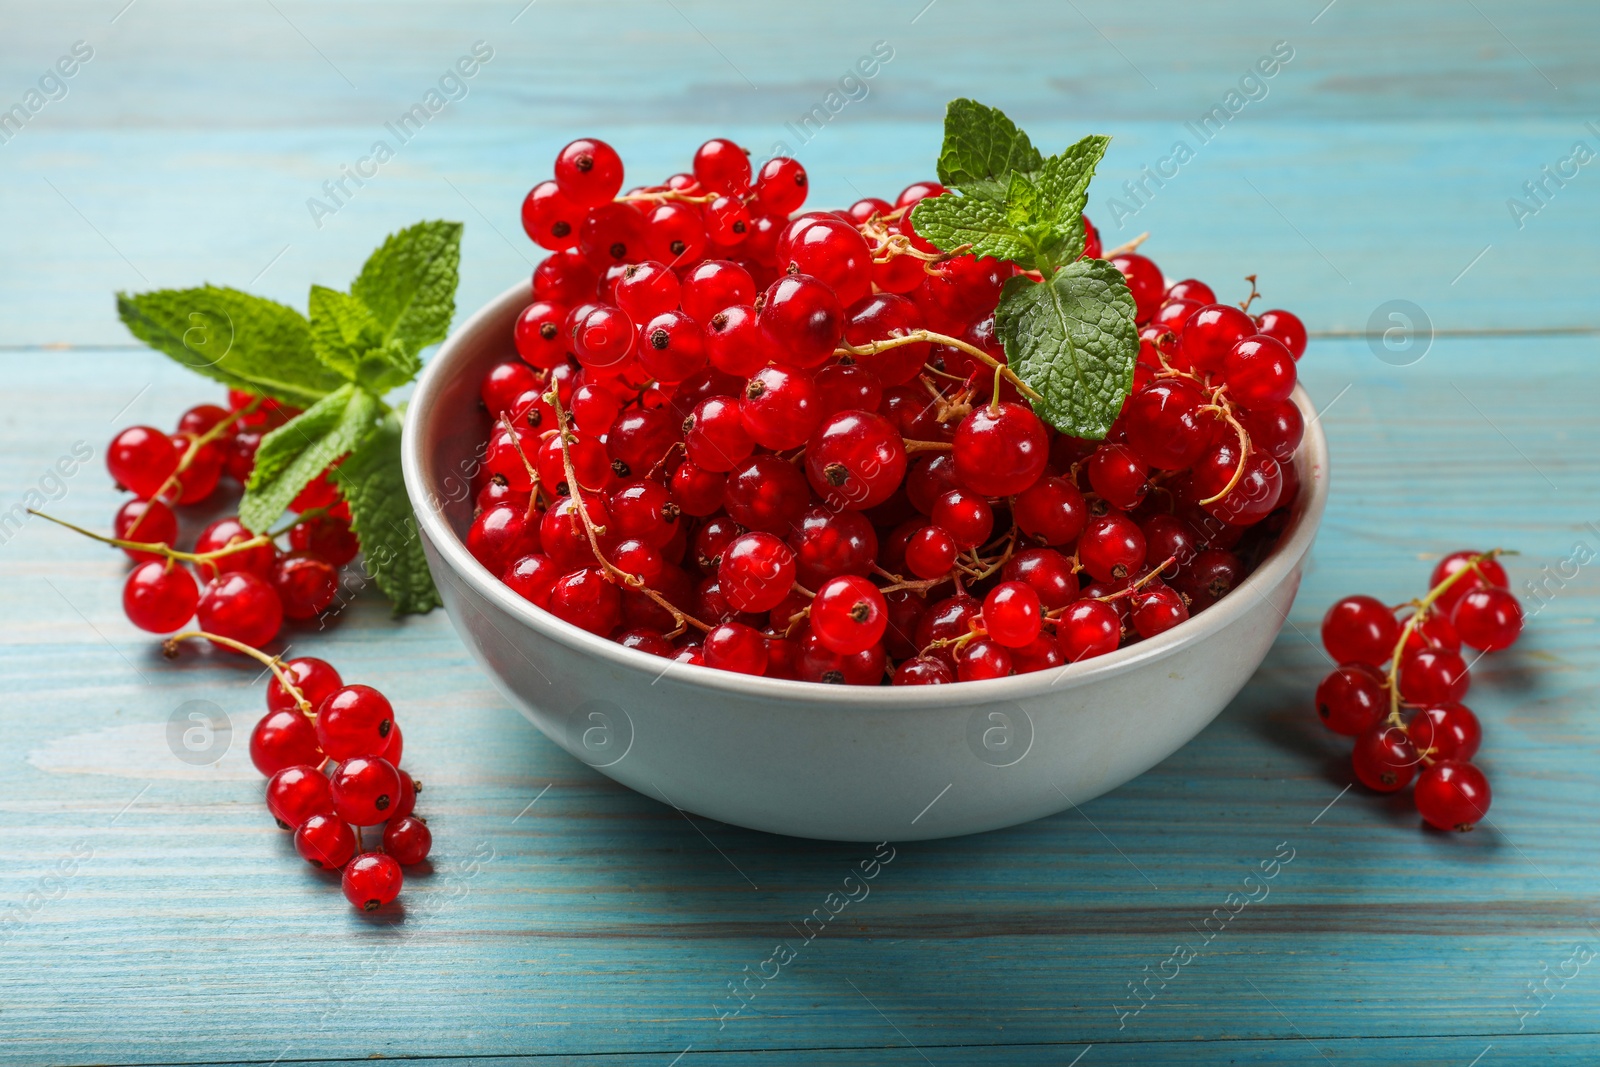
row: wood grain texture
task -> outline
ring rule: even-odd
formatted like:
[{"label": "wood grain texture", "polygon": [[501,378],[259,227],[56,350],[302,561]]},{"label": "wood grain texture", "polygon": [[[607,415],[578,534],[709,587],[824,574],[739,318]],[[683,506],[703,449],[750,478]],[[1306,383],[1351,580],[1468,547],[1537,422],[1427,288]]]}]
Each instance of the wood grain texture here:
[{"label": "wood grain texture", "polygon": [[[1325,604],[1355,590],[1397,601],[1418,593],[1432,558],[1463,545],[1507,545],[1516,584],[1554,574],[1579,541],[1600,552],[1600,425],[1593,416],[1597,178],[1587,166],[1518,231],[1503,202],[1600,120],[1593,4],[1395,4],[1056,5],[888,4],[880,8],[556,3],[210,5],[119,1],[5,9],[3,105],[78,38],[93,41],[97,57],[1,152],[0,517],[35,489],[66,519],[103,527],[116,504],[100,454],[116,425],[168,422],[214,390],[126,341],[109,292],[211,279],[302,303],[308,281],[343,285],[380,234],[423,216],[464,218],[463,312],[532,265],[514,206],[559,144],[581,130],[608,136],[648,175],[680,168],[701,137],[728,131],[764,151],[877,39],[896,49],[870,89],[801,149],[824,204],[892,190],[929,172],[944,100],[965,93],[1003,104],[1050,144],[1094,127],[1118,136],[1090,209],[1112,236],[1107,198],[1156,158],[1277,39],[1295,43],[1292,63],[1123,228],[1156,232],[1150,251],[1168,271],[1218,283],[1259,270],[1269,301],[1304,311],[1321,336],[1301,366],[1333,447],[1333,501],[1290,623],[1256,679],[1209,730],[1154,771],[1084,808],[998,834],[902,846],[872,887],[730,1020],[727,984],[756,969],[862,857],[859,847],[782,840],[679,815],[578,765],[514,714],[473,667],[443,614],[394,622],[373,596],[290,642],[394,693],[437,842],[433,872],[407,882],[404,910],[363,918],[299,861],[265,814],[243,744],[262,702],[256,672],[200,652],[169,663],[119,613],[120,559],[35,520],[0,530],[0,923],[0,1049],[0,1063],[286,1063],[408,1056],[432,1063],[790,1064],[1353,1063],[1495,1064],[1596,1059],[1600,984],[1594,964],[1536,997],[1530,990],[1581,945],[1599,949],[1596,586],[1592,564],[1550,588],[1521,645],[1478,666],[1470,702],[1485,720],[1493,823],[1464,838],[1420,832],[1408,804],[1351,791],[1342,747],[1311,720],[1308,695],[1328,666],[1312,641]],[[303,203],[480,37],[497,55],[451,107],[318,231]],[[1262,902],[1248,906],[1136,1016],[1128,984],[1155,972],[1283,841],[1296,851]],[[1362,335],[1375,308],[1391,298],[1415,301],[1440,333],[1419,363],[1394,367]],[[187,700],[216,702],[237,731],[216,766],[185,765],[167,747],[167,719]],[[94,455],[58,481],[48,472],[79,443]]]}]

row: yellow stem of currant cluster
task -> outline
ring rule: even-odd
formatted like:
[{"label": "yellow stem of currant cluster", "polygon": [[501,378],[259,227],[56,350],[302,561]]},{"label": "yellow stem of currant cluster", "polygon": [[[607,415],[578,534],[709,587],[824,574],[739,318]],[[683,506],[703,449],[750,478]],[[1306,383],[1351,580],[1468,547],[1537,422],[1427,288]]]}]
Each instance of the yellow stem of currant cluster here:
[{"label": "yellow stem of currant cluster", "polygon": [[568,418],[559,398],[559,389],[553,388],[544,396],[556,414],[558,439],[563,461],[563,468],[574,509],[580,519],[594,556],[609,577],[628,588],[642,593],[673,616],[676,626],[673,636],[681,633],[687,624],[694,626],[703,632],[708,632],[713,628],[682,611],[660,594],[649,588],[642,578],[623,571],[606,559],[601,549],[598,536],[604,529],[595,525],[587,511],[571,457],[569,443]]},{"label": "yellow stem of currant cluster", "polygon": [[[126,550],[161,556],[172,562],[184,561],[204,564],[234,553],[269,544],[285,531],[281,530],[254,536],[205,553],[196,553],[174,549],[162,542],[146,542],[134,541],[102,535],[53,516],[30,508],[28,512],[94,540]],[[302,521],[304,516],[295,521]]]},{"label": "yellow stem of currant cluster", "polygon": [[281,686],[296,702],[301,712],[309,717],[315,718],[315,711],[303,692],[289,677],[280,658],[276,656],[271,656],[251,646],[227,637],[199,630],[179,632],[163,641],[163,651],[169,658],[177,654],[177,645],[182,641],[202,638],[251,657],[270,669]]},{"label": "yellow stem of currant cluster", "polygon": [[874,355],[879,352],[909,344],[920,343],[929,343],[953,347],[994,370],[1008,380],[1025,396],[1032,400],[1038,401],[1044,399],[1007,366],[986,352],[961,339],[924,329],[919,329],[895,337],[873,341],[857,346],[844,343],[834,351],[835,356],[844,355],[855,357]]},{"label": "yellow stem of currant cluster", "polygon": [[264,398],[258,396],[243,408],[220,421],[204,433],[191,440],[173,473],[153,496],[159,499],[171,489],[179,485],[179,476],[188,469],[195,457],[203,446],[219,438],[242,417],[253,413],[263,404]]},{"label": "yellow stem of currant cluster", "polygon": [[1478,565],[1505,553],[1503,549],[1496,548],[1474,557],[1469,564],[1447,577],[1420,599],[1413,602],[1414,610],[1404,625],[1394,647],[1387,675],[1387,682],[1390,698],[1390,710],[1387,722],[1391,727],[1403,727],[1404,723],[1400,713],[1401,704],[1398,683],[1399,666],[1407,643],[1416,631],[1418,622],[1426,617],[1434,603],[1447,591],[1468,574],[1484,577]]}]

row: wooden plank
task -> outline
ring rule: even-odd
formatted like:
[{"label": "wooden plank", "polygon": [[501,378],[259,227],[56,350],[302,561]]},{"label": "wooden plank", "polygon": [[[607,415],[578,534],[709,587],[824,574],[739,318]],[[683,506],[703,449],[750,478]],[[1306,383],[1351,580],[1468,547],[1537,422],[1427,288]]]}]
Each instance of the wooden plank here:
[{"label": "wooden plank", "polygon": [[[1258,678],[1209,730],[1158,769],[1083,809],[1000,834],[901,846],[872,891],[732,1019],[726,985],[755,970],[825,896],[860,849],[779,839],[680,816],[577,765],[510,712],[474,670],[442,615],[391,623],[378,603],[360,599],[327,633],[295,633],[295,650],[328,655],[353,679],[377,680],[395,694],[438,843],[435,872],[408,884],[405,912],[372,920],[350,913],[331,884],[306,870],[265,816],[240,737],[218,767],[193,768],[171,756],[164,723],[183,700],[215,700],[244,731],[261,704],[254,672],[203,654],[168,663],[119,617],[119,559],[33,521],[0,549],[0,673],[9,683],[0,792],[0,903],[45,896],[5,945],[0,1062],[155,1062],[521,1053],[673,1057],[683,1050],[794,1049],[773,1062],[898,1062],[892,1049],[914,1042],[935,1062],[986,1062],[968,1044],[1004,1045],[1007,1062],[1068,1062],[1089,1041],[1097,1062],[1305,1056],[1301,1034],[1354,1061],[1394,1054],[1386,1035],[1416,1039],[1416,1058],[1465,1062],[1491,1042],[1515,1055],[1592,1048],[1600,990],[1586,972],[1541,1002],[1525,988],[1600,935],[1590,857],[1600,843],[1593,776],[1596,588],[1588,568],[1557,591],[1517,650],[1481,664],[1470,701],[1487,722],[1484,764],[1497,789],[1492,825],[1466,839],[1420,832],[1405,804],[1350,792],[1340,744],[1311,721],[1308,694],[1327,664],[1306,638],[1333,597],[1362,589],[1395,601],[1416,592],[1438,553],[1495,539],[1524,551],[1510,566],[1518,582],[1565,558],[1595,516],[1597,428],[1583,393],[1563,386],[1594,358],[1589,338],[1440,339],[1420,364],[1394,369],[1357,341],[1316,342],[1303,368],[1333,441],[1335,496],[1292,620]],[[17,500],[76,439],[100,444],[113,422],[166,421],[210,391],[151,353],[6,353],[0,413],[3,501]],[[1154,972],[1282,841],[1297,851],[1265,900],[1248,908],[1137,1016],[1126,985]],[[102,524],[117,499],[90,464],[51,507],[75,521]],[[43,880],[73,850],[92,850],[60,887]],[[63,376],[86,383],[61,405]]]}]

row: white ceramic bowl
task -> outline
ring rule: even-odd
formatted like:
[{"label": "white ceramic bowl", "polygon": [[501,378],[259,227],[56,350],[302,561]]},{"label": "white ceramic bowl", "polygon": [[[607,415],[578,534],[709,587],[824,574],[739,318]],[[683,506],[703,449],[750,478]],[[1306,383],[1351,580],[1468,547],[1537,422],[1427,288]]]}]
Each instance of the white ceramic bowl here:
[{"label": "white ceramic bowl", "polygon": [[404,474],[429,564],[456,630],[502,691],[541,731],[577,758],[649,797],[726,823],[802,837],[857,841],[907,840],[968,834],[1025,822],[1082,803],[1146,771],[1191,739],[1219,713],[1257,669],[1287,617],[1328,493],[1326,443],[1304,393],[1295,393],[1309,426],[1297,461],[1303,492],[1279,546],[1240,586],[1211,608],[1166,633],[1108,655],[1058,669],[989,681],[920,688],[833,686],[760,678],[675,663],[601,639],[538,609],[511,591],[469,554],[462,541],[473,511],[468,487],[489,423],[478,402],[481,377],[494,362],[513,357],[512,323],[531,293],[522,282],[477,312],[444,344],[423,374],[405,417]]}]

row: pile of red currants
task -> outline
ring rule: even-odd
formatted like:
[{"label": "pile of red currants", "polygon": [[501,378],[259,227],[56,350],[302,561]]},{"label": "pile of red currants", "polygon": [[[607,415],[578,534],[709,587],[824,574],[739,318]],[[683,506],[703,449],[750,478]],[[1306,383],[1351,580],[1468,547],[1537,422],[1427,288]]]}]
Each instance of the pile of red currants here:
[{"label": "pile of red currants", "polygon": [[[255,535],[234,516],[219,518],[203,528],[191,550],[178,550],[179,521],[175,508],[209,500],[224,474],[242,483],[248,481],[262,436],[299,413],[270,399],[230,391],[228,408],[203,403],[186,411],[172,436],[145,425],[120,430],[107,448],[107,467],[118,486],[134,494],[115,514],[113,537],[81,532],[122,548],[135,564],[124,582],[123,607],[131,623],[146,631],[169,635],[197,617],[200,628],[250,646],[264,646],[277,637],[285,619],[308,620],[324,612],[337,600],[341,568],[355,558],[360,547],[349,521],[349,510],[326,471],[311,482],[289,505],[299,518],[281,532]],[[286,537],[289,551],[280,550],[277,541]]]},{"label": "pile of red currants", "polygon": [[[379,690],[363,685],[345,685],[337,671],[324,660],[308,657],[282,662],[253,650],[240,649],[257,657],[274,672],[266,693],[267,712],[250,735],[250,758],[267,778],[266,806],[283,829],[293,831],[295,849],[312,867],[342,872],[343,892],[352,905],[370,912],[394,900],[403,885],[401,867],[423,862],[432,847],[431,831],[413,811],[421,785],[399,767],[404,743],[390,703]],[[381,850],[366,851],[361,828],[381,825]]]},{"label": "pile of red currants", "polygon": [[1435,568],[1427,595],[1394,609],[1369,596],[1348,596],[1330,607],[1320,630],[1325,649],[1339,665],[1316,689],[1316,711],[1329,730],[1356,738],[1352,759],[1355,777],[1377,792],[1395,793],[1415,780],[1414,801],[1424,821],[1439,829],[1471,830],[1486,815],[1491,797],[1488,780],[1471,761],[1481,742],[1482,728],[1475,714],[1463,703],[1471,681],[1463,646],[1485,653],[1511,647],[1522,630],[1523,612],[1494,553],[1459,551],[1445,557]]},{"label": "pile of red currants", "polygon": [[[1103,442],[1062,435],[1034,413],[1036,394],[1007,364],[993,314],[1007,280],[1039,277],[1008,261],[937,249],[914,230],[911,207],[947,191],[932,181],[911,185],[893,202],[867,197],[845,210],[796,213],[807,195],[807,174],[796,160],[774,157],[754,172],[745,149],[718,138],[696,151],[691,171],[622,195],[623,165],[614,149],[594,139],[570,143],[521,207],[525,232],[552,253],[538,265],[512,340],[519,358],[495,365],[481,384],[481,399],[491,417],[467,544],[474,557],[520,595],[573,625],[661,657],[755,675],[843,684],[934,684],[1005,677],[1080,661],[1162,633],[1225,596],[1272,546],[1300,489],[1293,460],[1305,426],[1291,395],[1307,332],[1293,313],[1250,309],[1223,303],[1199,280],[1167,283],[1157,265],[1128,248],[1107,253],[1129,282],[1142,341],[1126,405]],[[1103,253],[1086,218],[1086,257]]]}]

